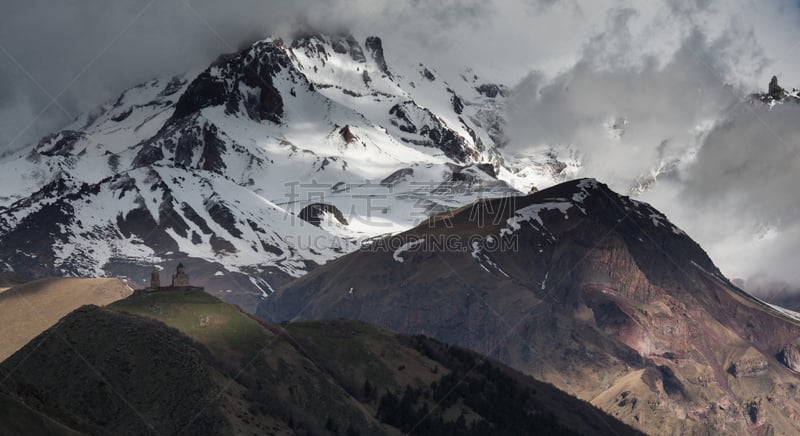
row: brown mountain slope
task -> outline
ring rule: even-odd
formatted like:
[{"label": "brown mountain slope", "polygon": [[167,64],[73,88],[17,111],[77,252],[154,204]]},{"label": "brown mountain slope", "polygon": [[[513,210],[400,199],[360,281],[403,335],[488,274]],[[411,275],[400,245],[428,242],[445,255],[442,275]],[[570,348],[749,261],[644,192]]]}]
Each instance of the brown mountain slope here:
[{"label": "brown mountain slope", "polygon": [[634,430],[587,403],[472,352],[421,337],[407,337],[356,321],[336,320],[297,323],[280,326],[264,323],[201,291],[176,291],[134,295],[104,308],[85,306],[71,313],[0,365],[0,405],[7,404],[19,413],[0,413],[0,429],[15,429],[22,434],[36,434],[46,430],[56,434],[71,434],[72,430],[90,434],[300,434],[393,435],[407,433],[423,435],[546,434],[637,434]]},{"label": "brown mountain slope", "polygon": [[278,291],[263,304],[257,314],[273,320],[343,317],[358,319],[406,332],[422,333],[496,357],[515,368],[569,391],[646,432],[661,434],[768,434],[794,434],[800,431],[800,378],[781,362],[792,362],[800,332],[797,321],[734,287],[719,272],[702,249],[651,206],[622,197],[592,179],[569,182],[523,198],[487,200],[447,216],[440,216],[406,233],[392,237],[323,266]]},{"label": "brown mountain slope", "polygon": [[99,278],[84,279],[80,278],[47,278],[13,286],[0,294],[0,326],[3,330],[0,340],[0,362],[8,357],[32,339],[53,325],[62,317],[79,307],[86,304],[105,305],[126,297],[132,293],[131,289],[124,283],[117,279]]}]

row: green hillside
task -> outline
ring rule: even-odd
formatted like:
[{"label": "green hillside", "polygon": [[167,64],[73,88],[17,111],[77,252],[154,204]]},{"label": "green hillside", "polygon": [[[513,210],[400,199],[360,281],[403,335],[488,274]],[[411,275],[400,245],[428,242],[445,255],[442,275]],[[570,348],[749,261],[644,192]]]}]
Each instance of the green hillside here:
[{"label": "green hillside", "polygon": [[0,414],[0,430],[41,434],[241,434],[466,434],[628,434],[634,431],[583,402],[475,354],[422,337],[407,337],[356,321],[338,320],[293,323],[281,326],[264,323],[203,292],[164,292],[134,295],[104,308],[85,306],[73,312],[0,365],[0,401],[18,412]]}]

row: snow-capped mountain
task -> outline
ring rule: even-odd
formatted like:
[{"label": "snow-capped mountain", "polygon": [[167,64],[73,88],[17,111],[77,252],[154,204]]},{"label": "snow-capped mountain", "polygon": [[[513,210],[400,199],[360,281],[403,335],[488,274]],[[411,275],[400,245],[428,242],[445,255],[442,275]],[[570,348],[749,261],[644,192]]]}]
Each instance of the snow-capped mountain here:
[{"label": "snow-capped mountain", "polygon": [[250,308],[258,299],[228,294],[230,289],[245,289],[257,298],[268,295],[272,287],[357,247],[362,240],[407,229],[434,213],[460,206],[483,196],[515,195],[530,185],[529,179],[556,181],[561,171],[559,163],[535,158],[509,169],[498,148],[505,143],[502,108],[508,91],[504,86],[485,81],[469,70],[453,78],[442,77],[433,66],[388,61],[379,38],[313,34],[298,37],[290,43],[269,37],[238,53],[221,57],[202,72],[147,82],[123,93],[118,99],[78,118],[71,125],[0,161],[0,251],[4,269],[39,275],[126,275],[141,286],[154,265],[168,267],[182,259],[192,275],[210,290]]}]

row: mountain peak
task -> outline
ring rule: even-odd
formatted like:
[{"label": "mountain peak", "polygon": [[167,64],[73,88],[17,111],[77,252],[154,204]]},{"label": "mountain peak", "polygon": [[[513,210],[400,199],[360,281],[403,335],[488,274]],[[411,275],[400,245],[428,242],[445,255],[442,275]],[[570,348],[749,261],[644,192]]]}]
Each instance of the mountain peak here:
[{"label": "mountain peak", "polygon": [[767,92],[763,93],[754,93],[749,96],[750,101],[759,101],[767,104],[771,106],[778,104],[787,102],[792,103],[800,103],[800,90],[794,88],[790,91],[779,85],[777,76],[772,76],[767,88]]},{"label": "mountain peak", "polygon": [[[269,38],[254,43],[248,48],[236,54],[221,58],[202,73],[192,82],[176,103],[172,119],[176,121],[208,107],[224,105],[226,114],[231,115],[242,112],[252,119],[258,121],[267,120],[279,124],[283,115],[283,100],[280,92],[275,86],[276,75],[282,70],[290,68],[291,62],[281,39]],[[303,80],[302,75],[292,74],[291,80]],[[255,94],[248,89],[256,90]]]},{"label": "mountain peak", "polygon": [[[422,333],[484,353],[597,404],[648,433],[700,434],[710,427],[740,434],[767,421],[778,431],[791,432],[796,425],[786,419],[800,409],[798,401],[775,408],[766,402],[751,402],[754,395],[791,397],[796,382],[794,345],[800,329],[796,319],[740,291],[721,275],[701,247],[651,206],[616,193],[595,179],[576,179],[523,197],[487,199],[438,216],[407,232],[377,240],[373,244],[321,266],[281,288],[261,305],[257,313],[274,321],[341,317],[357,319],[408,333]],[[723,410],[709,404],[726,404]]]}]

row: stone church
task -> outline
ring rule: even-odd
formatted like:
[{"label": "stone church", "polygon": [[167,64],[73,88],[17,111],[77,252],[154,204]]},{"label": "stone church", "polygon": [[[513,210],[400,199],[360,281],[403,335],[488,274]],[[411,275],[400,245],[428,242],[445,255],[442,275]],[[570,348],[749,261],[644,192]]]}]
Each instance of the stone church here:
[{"label": "stone church", "polygon": [[181,262],[177,267],[176,273],[172,277],[172,287],[178,288],[179,287],[188,287],[190,286],[188,274],[186,274],[184,265]]},{"label": "stone church", "polygon": [[172,280],[170,286],[161,286],[159,270],[155,269],[151,274],[151,280],[150,285],[147,289],[147,291],[158,291],[181,290],[203,290],[203,287],[192,286],[188,275],[185,270],[185,266],[181,263],[178,264],[175,274],[172,275]]}]

